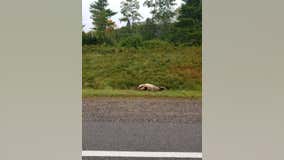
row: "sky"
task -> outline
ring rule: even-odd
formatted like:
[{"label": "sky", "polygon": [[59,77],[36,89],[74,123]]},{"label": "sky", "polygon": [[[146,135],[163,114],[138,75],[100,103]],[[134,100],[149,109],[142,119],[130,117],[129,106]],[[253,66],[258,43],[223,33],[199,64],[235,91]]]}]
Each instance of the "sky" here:
[{"label": "sky", "polygon": [[[85,25],[84,30],[85,31],[87,32],[91,30],[92,27],[93,29],[92,20],[89,18],[91,17],[91,13],[89,11],[90,6],[95,0],[82,0],[82,24]],[[109,5],[108,8],[109,8],[113,11],[118,13],[117,14],[111,18],[116,24],[119,27],[126,25],[126,23],[124,22],[120,22],[120,20],[119,20],[122,16],[120,12],[120,4],[122,0],[108,0]],[[143,6],[143,4],[145,0],[139,0],[140,4],[140,7],[139,12],[143,17],[142,21],[146,19],[151,17],[150,10],[149,8]],[[176,0],[177,5],[174,7],[176,8],[181,5],[182,1],[183,0]]]}]

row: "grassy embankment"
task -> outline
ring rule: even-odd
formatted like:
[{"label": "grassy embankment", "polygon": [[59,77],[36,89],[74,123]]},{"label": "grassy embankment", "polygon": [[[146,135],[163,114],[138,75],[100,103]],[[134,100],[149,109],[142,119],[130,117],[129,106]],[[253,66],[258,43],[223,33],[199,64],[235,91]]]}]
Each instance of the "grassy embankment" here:
[{"label": "grassy embankment", "polygon": [[167,97],[186,98],[195,98],[193,99],[200,98],[201,96],[201,91],[197,90],[198,91],[182,90],[173,90],[157,92],[144,91],[128,90],[122,90],[104,89],[83,89],[83,97],[101,97],[99,96],[108,97]]},{"label": "grassy embankment", "polygon": [[[166,97],[186,97],[201,98],[201,87],[202,86],[201,77],[202,64],[201,63],[201,47],[175,47],[167,44],[157,47],[150,46],[136,49],[132,48],[109,47],[103,46],[83,46],[83,97],[102,96],[143,96]],[[169,90],[160,92],[138,91],[134,89],[140,83],[151,83],[160,86],[165,86],[169,88]]]}]

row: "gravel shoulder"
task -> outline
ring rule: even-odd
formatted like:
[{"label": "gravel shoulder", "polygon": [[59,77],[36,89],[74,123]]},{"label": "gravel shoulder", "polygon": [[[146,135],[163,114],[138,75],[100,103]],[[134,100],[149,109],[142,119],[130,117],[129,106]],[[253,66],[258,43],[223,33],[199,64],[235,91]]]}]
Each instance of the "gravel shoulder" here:
[{"label": "gravel shoulder", "polygon": [[92,98],[83,98],[83,121],[111,122],[137,122],[170,123],[190,123],[201,122],[202,116],[202,104],[201,100],[196,100],[181,98],[149,98],[135,97],[131,98],[119,97],[94,97]]}]

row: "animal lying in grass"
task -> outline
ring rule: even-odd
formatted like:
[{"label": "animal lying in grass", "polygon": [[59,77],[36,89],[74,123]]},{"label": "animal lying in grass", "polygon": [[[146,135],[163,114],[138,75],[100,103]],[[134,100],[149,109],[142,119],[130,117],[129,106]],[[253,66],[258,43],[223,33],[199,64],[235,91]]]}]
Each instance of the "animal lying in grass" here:
[{"label": "animal lying in grass", "polygon": [[141,84],[136,88],[139,90],[156,91],[161,91],[167,89],[166,87],[156,86],[152,84],[147,83],[145,84]]}]

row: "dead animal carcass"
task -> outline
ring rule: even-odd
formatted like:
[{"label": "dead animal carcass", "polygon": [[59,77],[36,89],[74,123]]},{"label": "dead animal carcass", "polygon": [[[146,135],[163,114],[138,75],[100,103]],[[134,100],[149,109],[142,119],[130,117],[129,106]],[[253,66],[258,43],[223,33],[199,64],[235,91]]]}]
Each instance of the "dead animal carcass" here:
[{"label": "dead animal carcass", "polygon": [[155,91],[159,91],[167,89],[165,88],[167,87],[156,86],[152,84],[146,83],[144,84],[140,84],[137,88],[138,90],[142,90]]}]

